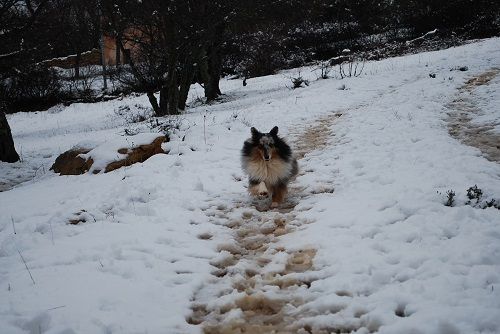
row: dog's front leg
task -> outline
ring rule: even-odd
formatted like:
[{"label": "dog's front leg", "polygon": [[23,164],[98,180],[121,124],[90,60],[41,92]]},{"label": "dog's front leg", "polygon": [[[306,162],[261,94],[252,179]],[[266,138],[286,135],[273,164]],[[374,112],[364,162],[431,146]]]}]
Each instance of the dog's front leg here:
[{"label": "dog's front leg", "polygon": [[287,185],[285,184],[278,184],[274,188],[273,187],[271,208],[275,208],[279,206],[282,203],[287,192]]},{"label": "dog's front leg", "polygon": [[269,193],[269,192],[264,182],[261,182],[250,180],[249,185],[249,192],[254,196],[263,198],[268,197]]}]

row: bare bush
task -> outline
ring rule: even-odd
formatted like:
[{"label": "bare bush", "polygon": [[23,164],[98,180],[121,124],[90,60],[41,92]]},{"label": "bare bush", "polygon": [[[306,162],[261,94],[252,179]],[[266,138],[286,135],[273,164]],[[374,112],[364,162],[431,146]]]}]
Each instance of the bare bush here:
[{"label": "bare bush", "polygon": [[70,73],[69,85],[69,91],[70,95],[80,99],[86,100],[92,100],[95,96],[94,84],[101,72],[98,66],[87,66],[79,68],[78,75],[76,69],[72,69]]},{"label": "bare bush", "polygon": [[6,112],[40,110],[53,105],[61,101],[62,97],[61,82],[58,73],[53,69],[42,66],[35,65],[25,67],[12,72],[10,77],[0,82],[0,100],[5,101]]},{"label": "bare bush", "polygon": [[302,87],[303,84],[307,86],[309,85],[309,81],[301,76],[301,73],[299,72],[296,77],[291,77],[290,79],[292,83],[292,89],[294,89]]},{"label": "bare bush", "polygon": [[166,141],[170,141],[174,137],[180,138],[183,142],[185,139],[185,134],[189,127],[183,126],[185,119],[176,115],[172,115],[167,118],[160,118],[154,117],[150,118],[148,126],[151,130],[155,130],[165,135]]},{"label": "bare bush", "polygon": [[119,107],[114,111],[115,115],[122,117],[126,122],[130,124],[135,123],[139,123],[147,120],[153,118],[153,111],[152,109],[139,104],[136,104],[132,106],[127,105],[123,105]]},{"label": "bare bush", "polygon": [[358,77],[362,74],[365,64],[365,59],[359,59],[352,56],[347,59],[349,60],[343,62],[338,65],[339,67],[339,74],[341,79],[342,79],[346,77]]},{"label": "bare bush", "polygon": [[329,77],[329,75],[332,69],[332,67],[329,61],[321,61],[323,62],[318,62],[318,63],[313,69],[313,71],[319,72],[319,78],[324,79],[328,79]]},{"label": "bare bush", "polygon": [[119,67],[114,67],[107,68],[106,73],[109,80],[109,84],[108,91],[111,95],[128,94],[135,92],[143,92],[144,88],[133,84],[135,81],[131,70],[127,64],[123,64]]}]

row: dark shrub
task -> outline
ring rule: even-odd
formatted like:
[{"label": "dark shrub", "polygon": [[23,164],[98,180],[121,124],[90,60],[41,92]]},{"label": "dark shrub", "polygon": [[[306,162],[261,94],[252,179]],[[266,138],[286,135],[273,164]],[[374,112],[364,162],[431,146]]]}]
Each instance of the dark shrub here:
[{"label": "dark shrub", "polygon": [[43,110],[62,101],[61,84],[59,76],[55,70],[41,66],[33,65],[18,71],[13,71],[11,75],[2,81],[0,85],[0,99],[6,102],[7,112]]}]

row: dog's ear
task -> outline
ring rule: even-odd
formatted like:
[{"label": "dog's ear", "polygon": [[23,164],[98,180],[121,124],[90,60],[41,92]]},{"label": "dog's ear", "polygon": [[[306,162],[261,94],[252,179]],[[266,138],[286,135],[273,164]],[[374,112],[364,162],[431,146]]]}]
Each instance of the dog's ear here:
[{"label": "dog's ear", "polygon": [[277,136],[278,132],[278,128],[276,125],[270,132],[271,135],[273,136]]},{"label": "dog's ear", "polygon": [[260,134],[260,133],[255,127],[251,127],[251,132],[252,138],[259,138]]}]

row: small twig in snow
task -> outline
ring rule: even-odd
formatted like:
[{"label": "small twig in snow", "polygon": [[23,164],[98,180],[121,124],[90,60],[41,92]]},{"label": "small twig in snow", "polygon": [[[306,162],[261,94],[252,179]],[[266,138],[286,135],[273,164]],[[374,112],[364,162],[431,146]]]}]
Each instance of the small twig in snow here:
[{"label": "small twig in snow", "polygon": [[137,215],[135,206],[135,202],[133,198],[131,199],[132,201],[134,212],[134,214]]},{"label": "small twig in snow", "polygon": [[39,170],[42,169],[42,174],[45,174],[45,170],[44,165],[42,165],[37,168],[36,169],[32,178],[33,181],[36,177]]},{"label": "small twig in snow", "polygon": [[15,226],[13,216],[11,216],[12,225],[14,234],[17,234],[15,228]]},{"label": "small twig in snow", "polygon": [[207,144],[206,137],[206,115],[202,116],[204,117],[204,139],[205,145]]},{"label": "small twig in snow", "polygon": [[51,233],[51,240],[53,245],[55,245],[54,238],[53,230],[52,227],[51,220],[49,220],[49,225]]},{"label": "small twig in snow", "polygon": [[33,281],[34,286],[35,285],[35,281],[28,266],[27,265],[27,264],[24,258],[18,248],[17,250],[18,252],[30,276],[32,281]]}]

